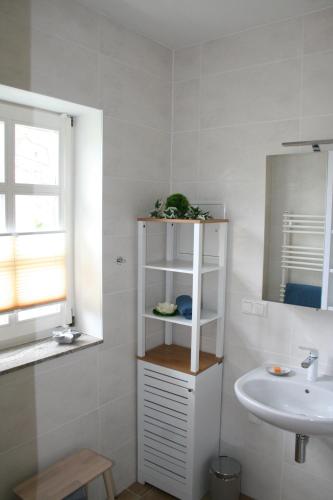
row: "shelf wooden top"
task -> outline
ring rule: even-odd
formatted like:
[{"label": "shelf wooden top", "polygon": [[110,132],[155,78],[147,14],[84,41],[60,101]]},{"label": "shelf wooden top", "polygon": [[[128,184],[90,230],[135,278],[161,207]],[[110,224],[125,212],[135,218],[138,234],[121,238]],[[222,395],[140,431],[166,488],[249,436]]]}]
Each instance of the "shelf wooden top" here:
[{"label": "shelf wooden top", "polygon": [[173,344],[171,345],[167,345],[163,344],[146,352],[146,355],[142,357],[137,356],[139,360],[152,363],[182,372],[187,374],[194,375],[204,371],[214,365],[223,362],[223,358],[218,358],[212,354],[200,351],[199,364],[199,371],[196,373],[191,372],[190,366],[191,354],[191,349]]},{"label": "shelf wooden top", "polygon": [[229,219],[219,219],[215,218],[205,220],[193,219],[168,219],[164,218],[146,217],[139,217],[138,216],[137,221],[146,222],[168,223],[180,223],[195,224],[200,223],[198,224],[220,223],[225,223],[229,222]]}]

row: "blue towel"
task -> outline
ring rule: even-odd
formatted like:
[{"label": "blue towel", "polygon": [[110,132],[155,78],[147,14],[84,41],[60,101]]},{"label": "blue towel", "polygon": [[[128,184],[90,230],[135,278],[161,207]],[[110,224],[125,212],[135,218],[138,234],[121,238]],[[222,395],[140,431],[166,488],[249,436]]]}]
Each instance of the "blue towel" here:
[{"label": "blue towel", "polygon": [[80,489],[73,493],[67,496],[66,496],[64,500],[87,500],[87,496],[84,488],[80,488]]},{"label": "blue towel", "polygon": [[285,293],[284,301],[286,304],[290,304],[303,306],[317,308],[315,309],[320,309],[321,305],[321,287],[317,286],[301,284],[293,283],[287,283]]},{"label": "blue towel", "polygon": [[187,319],[192,319],[192,300],[191,296],[187,295],[181,295],[176,298],[176,303],[178,307],[178,312]]}]

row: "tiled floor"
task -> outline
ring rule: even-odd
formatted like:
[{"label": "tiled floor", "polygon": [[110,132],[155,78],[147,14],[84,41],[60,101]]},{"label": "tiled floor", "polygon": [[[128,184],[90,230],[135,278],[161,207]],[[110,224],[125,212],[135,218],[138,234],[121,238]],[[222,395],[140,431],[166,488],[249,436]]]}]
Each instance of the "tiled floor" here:
[{"label": "tiled floor", "polygon": [[[155,488],[146,484],[142,485],[138,483],[135,483],[126,490],[120,494],[117,498],[117,500],[137,500],[141,499],[148,500],[171,500],[175,498]],[[240,500],[253,500],[248,497],[244,495],[240,495]],[[208,494],[203,500],[209,500]]]}]

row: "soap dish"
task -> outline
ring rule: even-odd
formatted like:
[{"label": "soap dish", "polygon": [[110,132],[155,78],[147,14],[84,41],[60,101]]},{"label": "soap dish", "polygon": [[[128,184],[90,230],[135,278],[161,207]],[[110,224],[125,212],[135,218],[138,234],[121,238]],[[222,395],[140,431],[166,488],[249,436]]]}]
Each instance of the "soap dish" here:
[{"label": "soap dish", "polygon": [[275,376],[286,376],[290,374],[291,373],[291,369],[290,368],[277,365],[271,365],[266,367],[267,372]]}]

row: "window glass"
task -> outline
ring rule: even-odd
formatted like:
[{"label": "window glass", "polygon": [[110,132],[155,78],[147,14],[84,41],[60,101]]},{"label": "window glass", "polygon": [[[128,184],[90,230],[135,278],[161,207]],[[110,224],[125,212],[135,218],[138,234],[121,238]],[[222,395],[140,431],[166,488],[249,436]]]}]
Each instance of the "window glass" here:
[{"label": "window glass", "polygon": [[59,196],[39,195],[15,195],[15,209],[16,231],[21,232],[46,231],[59,229]]},{"label": "window glass", "polygon": [[18,183],[47,185],[58,185],[59,181],[59,131],[18,124],[15,124],[15,182]]},{"label": "window glass", "polygon": [[4,122],[0,122],[0,182],[4,182],[5,178],[5,131]]},{"label": "window glass", "polygon": [[0,326],[3,326],[8,324],[9,322],[9,315],[7,314],[0,314]]},{"label": "window glass", "polygon": [[0,233],[2,233],[6,232],[6,223],[5,204],[5,196],[4,194],[0,194]]},{"label": "window glass", "polygon": [[18,320],[21,321],[28,320],[59,313],[61,308],[60,304],[52,304],[52,305],[40,307],[36,307],[29,309],[23,310],[18,312]]}]

